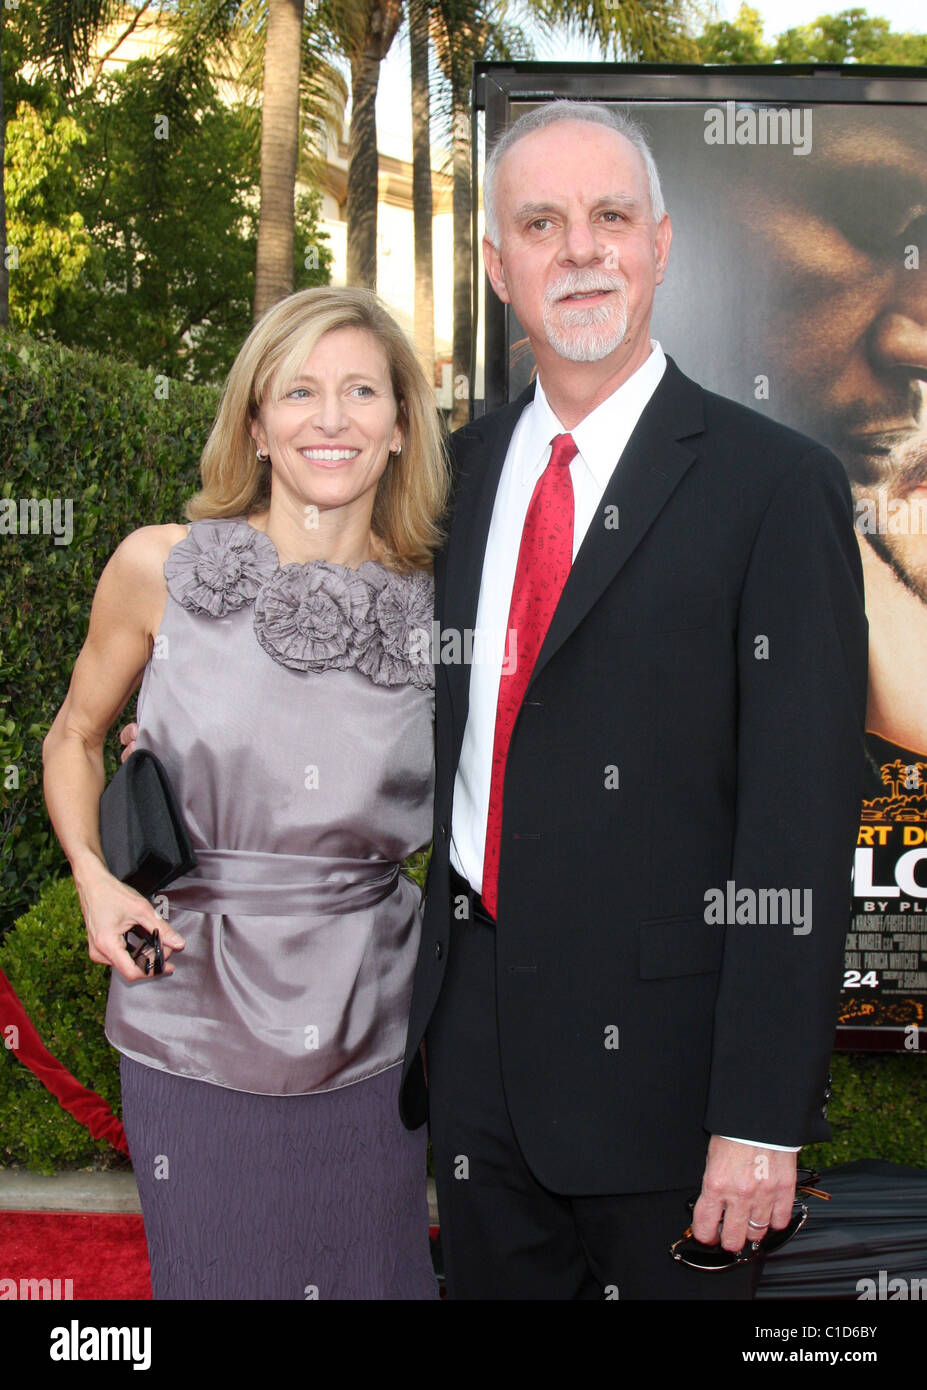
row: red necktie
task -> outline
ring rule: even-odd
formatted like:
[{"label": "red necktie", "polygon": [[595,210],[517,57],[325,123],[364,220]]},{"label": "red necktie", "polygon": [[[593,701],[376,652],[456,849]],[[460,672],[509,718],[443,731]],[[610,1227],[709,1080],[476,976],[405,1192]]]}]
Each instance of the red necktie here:
[{"label": "red necktie", "polygon": [[569,466],[578,451],[571,435],[567,433],[554,437],[550,459],[535,488],[524,523],[510,607],[506,645],[506,658],[500,679],[495,728],[481,898],[489,914],[495,918],[501,841],[503,789],[506,763],[512,731],[542,645],[572,564],[574,501]]}]

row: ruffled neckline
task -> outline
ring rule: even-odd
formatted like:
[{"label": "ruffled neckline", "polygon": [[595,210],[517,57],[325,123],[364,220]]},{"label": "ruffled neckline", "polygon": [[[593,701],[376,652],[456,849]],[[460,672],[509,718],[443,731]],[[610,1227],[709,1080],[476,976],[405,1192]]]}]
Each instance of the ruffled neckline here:
[{"label": "ruffled neckline", "polygon": [[274,542],[244,518],[202,520],[192,523],[188,536],[173,547],[163,567],[169,593],[185,610],[219,619],[253,604],[253,627],[258,642],[273,660],[289,669],[314,672],[355,668],[378,685],[410,684],[422,690],[434,687],[431,640],[434,587],[432,577],[422,572],[399,574],[378,561],[366,561],[356,569],[323,560],[281,565]]}]

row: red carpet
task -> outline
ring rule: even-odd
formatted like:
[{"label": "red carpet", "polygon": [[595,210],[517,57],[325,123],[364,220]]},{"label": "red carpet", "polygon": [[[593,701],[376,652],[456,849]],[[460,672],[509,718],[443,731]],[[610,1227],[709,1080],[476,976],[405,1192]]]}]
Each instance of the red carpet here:
[{"label": "red carpet", "polygon": [[[100,1300],[150,1300],[152,1296],[147,1251],[142,1216],[104,1213],[43,1213],[0,1211],[0,1301],[21,1299]],[[437,1274],[442,1275],[437,1225],[429,1228]],[[440,1294],[444,1298],[443,1277]]]},{"label": "red carpet", "polygon": [[141,1215],[101,1213],[40,1213],[0,1211],[0,1300],[26,1299],[150,1300],[152,1296],[143,1224]]}]

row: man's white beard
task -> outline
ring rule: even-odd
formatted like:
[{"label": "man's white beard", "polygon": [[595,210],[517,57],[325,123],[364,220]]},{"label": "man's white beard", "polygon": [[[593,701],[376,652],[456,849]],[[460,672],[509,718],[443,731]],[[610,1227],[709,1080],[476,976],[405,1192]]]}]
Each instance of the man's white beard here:
[{"label": "man's white beard", "polygon": [[[619,277],[597,272],[575,272],[565,276],[556,284],[549,286],[544,299],[542,319],[549,344],[559,356],[571,361],[592,362],[602,360],[616,350],[624,340],[627,332],[626,283]],[[615,299],[604,305],[567,307],[561,302],[564,295],[591,291],[595,289],[609,289],[616,295]]]}]

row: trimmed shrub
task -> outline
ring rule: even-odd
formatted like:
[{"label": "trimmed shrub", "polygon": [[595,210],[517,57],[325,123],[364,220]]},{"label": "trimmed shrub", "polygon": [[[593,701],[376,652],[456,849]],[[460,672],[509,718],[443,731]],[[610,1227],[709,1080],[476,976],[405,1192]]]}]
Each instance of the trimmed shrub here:
[{"label": "trimmed shrub", "polygon": [[[9,979],[46,1047],[83,1085],[99,1093],[120,1116],[119,1054],[105,1039],[103,1027],[110,971],[90,961],[77,893],[70,877],[52,883],[0,944],[0,967]],[[0,1046],[0,1165],[15,1163],[49,1174],[68,1164],[87,1164],[103,1153],[125,1162],[105,1141],[95,1140],[84,1126],[74,1119],[14,1053]]]},{"label": "trimmed shrub", "polygon": [[832,1142],[809,1146],[801,1152],[800,1161],[803,1166],[822,1168],[868,1158],[917,1167],[927,1167],[927,1058],[917,1053],[899,1054],[870,1053],[866,1054],[834,1054],[831,1065],[833,1094],[828,1106],[828,1118],[833,1134]]},{"label": "trimmed shrub", "polygon": [[[73,664],[84,640],[95,585],[108,558],[125,535],[140,525],[182,521],[185,502],[197,485],[198,460],[218,402],[218,389],[178,382],[106,358],[19,335],[0,333],[0,457],[3,461],[0,506],[0,609],[4,614],[0,700],[0,934],[37,899],[44,886],[67,869],[42,800],[41,743],[66,692]],[[115,734],[107,751],[107,777],[117,768]]]}]

